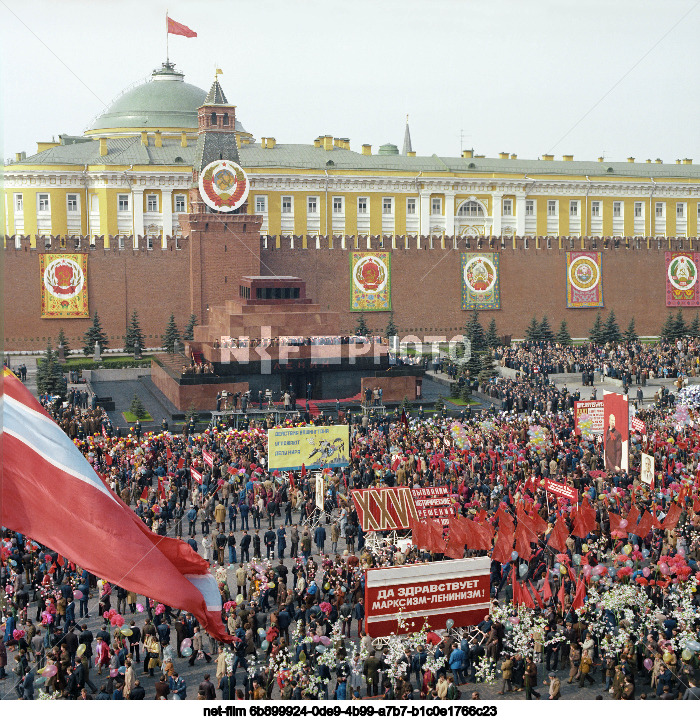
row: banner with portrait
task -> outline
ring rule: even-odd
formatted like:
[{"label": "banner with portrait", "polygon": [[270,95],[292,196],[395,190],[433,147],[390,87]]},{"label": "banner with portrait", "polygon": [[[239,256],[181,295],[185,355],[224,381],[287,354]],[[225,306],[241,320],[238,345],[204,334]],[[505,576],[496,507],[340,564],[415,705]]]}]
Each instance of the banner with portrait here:
[{"label": "banner with portrait", "polygon": [[391,311],[391,253],[387,251],[377,251],[373,252],[350,252],[351,294],[351,311],[358,312]]},{"label": "banner with portrait", "polygon": [[604,392],[603,400],[604,416],[604,448],[605,470],[610,472],[629,471],[628,453],[629,445],[629,403],[628,396],[621,394],[609,392]]},{"label": "banner with portrait", "polygon": [[666,307],[683,306],[691,307],[700,305],[700,284],[698,284],[698,264],[700,253],[680,251],[678,252],[665,252],[666,274]]},{"label": "banner with portrait", "polygon": [[602,253],[597,251],[572,251],[566,253],[566,274],[567,308],[599,308],[604,306],[603,299],[602,268]]},{"label": "banner with portrait", "polygon": [[642,453],[641,456],[641,463],[640,478],[641,482],[649,486],[653,489],[655,472],[655,459],[653,455]]},{"label": "banner with portrait", "polygon": [[55,254],[43,253],[39,255],[41,279],[41,318],[89,318],[87,274],[87,254]]},{"label": "banner with portrait", "polygon": [[500,309],[500,290],[499,253],[461,253],[461,306],[463,310],[479,309],[488,310]]}]

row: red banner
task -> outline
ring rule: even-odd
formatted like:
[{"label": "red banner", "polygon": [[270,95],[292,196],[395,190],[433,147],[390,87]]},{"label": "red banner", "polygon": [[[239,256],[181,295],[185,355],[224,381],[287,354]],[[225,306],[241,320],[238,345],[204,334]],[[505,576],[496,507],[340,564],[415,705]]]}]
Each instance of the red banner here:
[{"label": "red banner", "polygon": [[193,468],[190,468],[191,477],[196,483],[201,484],[202,482],[202,474],[197,470]]},{"label": "red banner", "polygon": [[577,489],[560,482],[549,479],[545,479],[545,487],[546,491],[560,497],[566,498],[570,500],[574,503],[578,503],[578,493]]},{"label": "red banner", "polygon": [[213,455],[209,452],[207,450],[203,450],[202,453],[202,458],[204,463],[209,466],[213,469]]},{"label": "red banner", "polygon": [[622,470],[629,470],[628,448],[629,444],[629,401],[626,395],[615,393],[604,393],[603,401],[604,405],[604,444],[605,470],[614,472]]},{"label": "red banner", "polygon": [[455,508],[451,501],[447,485],[438,487],[414,489],[406,487],[366,489],[352,489],[351,493],[363,532],[408,529],[412,519],[424,520],[429,519],[441,520],[445,525],[455,514]]},{"label": "red banner", "polygon": [[[420,630],[426,622],[431,629],[444,629],[448,619],[452,619],[456,628],[479,624],[489,612],[490,598],[490,558],[482,557],[385,568],[370,569],[366,572],[365,585],[365,630],[372,637],[386,636],[392,633],[405,633]],[[398,629],[399,612],[406,626]]]}]

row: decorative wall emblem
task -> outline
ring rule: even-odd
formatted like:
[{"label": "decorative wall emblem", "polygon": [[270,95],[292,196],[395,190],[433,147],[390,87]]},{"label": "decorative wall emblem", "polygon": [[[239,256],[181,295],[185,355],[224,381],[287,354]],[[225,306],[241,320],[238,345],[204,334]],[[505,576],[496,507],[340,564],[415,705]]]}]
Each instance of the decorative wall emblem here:
[{"label": "decorative wall emblem", "polygon": [[207,165],[200,174],[199,183],[200,194],[205,203],[214,210],[221,212],[231,212],[241,206],[247,199],[250,187],[249,179],[241,167],[234,162],[227,160],[218,160]]},{"label": "decorative wall emblem", "polygon": [[87,285],[87,254],[60,255],[52,254],[40,254],[41,282],[41,315],[45,318],[76,318],[89,317],[88,308]]}]

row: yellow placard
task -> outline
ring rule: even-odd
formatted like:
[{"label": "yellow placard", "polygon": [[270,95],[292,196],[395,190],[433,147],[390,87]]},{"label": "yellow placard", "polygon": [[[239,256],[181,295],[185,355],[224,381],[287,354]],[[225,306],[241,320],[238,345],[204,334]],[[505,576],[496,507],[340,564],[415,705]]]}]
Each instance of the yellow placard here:
[{"label": "yellow placard", "polygon": [[310,426],[291,428],[276,428],[268,431],[268,470],[299,470],[304,466],[306,470],[347,466],[349,462],[349,430],[347,425],[335,426]]},{"label": "yellow placard", "polygon": [[41,318],[89,318],[87,274],[87,254],[40,254]]}]

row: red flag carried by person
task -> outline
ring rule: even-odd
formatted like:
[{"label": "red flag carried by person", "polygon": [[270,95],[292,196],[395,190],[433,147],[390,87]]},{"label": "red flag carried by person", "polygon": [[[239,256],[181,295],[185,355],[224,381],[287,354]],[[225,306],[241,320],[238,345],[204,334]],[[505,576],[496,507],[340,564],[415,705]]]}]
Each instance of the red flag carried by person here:
[{"label": "red flag carried by person", "polygon": [[172,34],[178,35],[190,38],[197,37],[197,33],[186,26],[166,16],[167,24],[167,33]]},{"label": "red flag carried by person", "polygon": [[486,523],[482,524],[477,523],[469,519],[465,519],[467,537],[466,542],[470,549],[487,551],[491,549],[494,532],[494,529]]},{"label": "red flag carried by person", "polygon": [[547,545],[561,552],[566,552],[567,548],[565,543],[570,534],[566,525],[566,524],[561,516],[559,516],[556,522],[553,530],[549,537]]},{"label": "red flag carried by person", "polygon": [[450,518],[448,541],[445,550],[445,555],[453,559],[462,559],[464,556],[464,548],[467,542],[466,533],[466,528],[467,520],[458,515]]},{"label": "red flag carried by person", "polygon": [[144,501],[144,502],[148,500],[149,492],[149,490],[147,486],[145,486],[139,498],[139,500]]},{"label": "red flag carried by person", "polygon": [[667,514],[660,526],[663,530],[671,530],[675,528],[678,523],[681,513],[681,509],[676,503],[671,503]]},{"label": "red flag carried by person", "polygon": [[531,590],[533,597],[540,609],[544,608],[544,604],[542,599],[533,585],[531,581],[529,581],[529,586]]},{"label": "red flag carried by person", "polygon": [[573,609],[576,610],[584,605],[585,595],[586,589],[584,581],[580,578],[576,586],[576,590],[574,598],[572,604]]},{"label": "red flag carried by person", "polygon": [[101,481],[87,460],[20,381],[6,374],[3,387],[3,499],[0,510],[0,524],[26,535],[51,548],[95,575],[137,593],[193,614],[209,634],[225,642],[233,641],[221,621],[221,595],[216,581],[209,571],[209,564],[186,543],[151,532],[128,506]]},{"label": "red flag carried by person", "polygon": [[553,596],[548,576],[549,574],[545,575],[545,579],[543,587],[542,597],[544,601],[546,601]]}]

